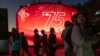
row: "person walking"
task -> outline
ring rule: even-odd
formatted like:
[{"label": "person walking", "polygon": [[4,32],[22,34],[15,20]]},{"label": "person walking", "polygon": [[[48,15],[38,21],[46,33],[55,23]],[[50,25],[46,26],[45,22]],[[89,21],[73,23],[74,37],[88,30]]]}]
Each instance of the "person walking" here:
[{"label": "person walking", "polygon": [[42,35],[41,36],[42,48],[42,52],[41,56],[43,56],[44,52],[46,55],[47,56],[49,55],[48,50],[48,46],[47,39],[47,35],[44,30],[41,30]]},{"label": "person walking", "polygon": [[11,39],[12,37],[11,42],[12,54],[12,56],[20,56],[20,50],[21,44],[20,46],[21,41],[20,43],[19,33],[17,29],[16,28],[12,28],[12,32]]},{"label": "person walking", "polygon": [[33,40],[34,46],[34,52],[36,56],[40,56],[39,52],[40,50],[41,42],[40,35],[38,33],[38,29],[35,29],[34,32]]},{"label": "person walking", "polygon": [[64,25],[65,29],[63,29],[61,36],[64,41],[64,48],[65,56],[70,56],[69,52],[73,51],[73,48],[71,39],[71,35],[73,24],[73,23],[69,21],[65,21]]},{"label": "person walking", "polygon": [[[22,47],[23,52],[25,52],[26,52],[28,56],[33,56],[29,53],[28,48],[28,43],[26,38],[23,31],[22,33],[21,31],[20,35]],[[24,53],[23,54],[23,56],[25,56]]]},{"label": "person walking", "polygon": [[48,40],[48,44],[49,48],[48,46],[49,50],[49,56],[55,56],[56,51],[57,47],[56,41],[57,41],[55,32],[54,28],[50,28],[50,32]]}]

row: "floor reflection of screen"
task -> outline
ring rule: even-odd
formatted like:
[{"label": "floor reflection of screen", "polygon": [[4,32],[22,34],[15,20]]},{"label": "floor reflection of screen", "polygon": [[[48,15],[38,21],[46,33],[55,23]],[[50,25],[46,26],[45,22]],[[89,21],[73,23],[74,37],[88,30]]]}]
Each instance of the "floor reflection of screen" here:
[{"label": "floor reflection of screen", "polygon": [[33,33],[33,31],[36,27],[39,31],[43,29],[45,30],[48,35],[49,33],[49,29],[52,27],[54,27],[56,32],[57,38],[57,42],[58,44],[62,44],[63,42],[61,38],[61,33],[64,27],[62,26],[64,26],[64,22],[67,21],[71,21],[71,18],[73,14],[77,13],[77,10],[71,7],[60,4],[52,3],[43,3],[39,4],[29,4],[18,10],[18,11],[16,15],[16,24],[17,28],[21,33],[23,31],[27,37],[29,45],[32,45],[33,43],[32,39]]},{"label": "floor reflection of screen", "polygon": [[9,49],[8,42],[8,40],[0,40],[0,53],[7,53]]}]

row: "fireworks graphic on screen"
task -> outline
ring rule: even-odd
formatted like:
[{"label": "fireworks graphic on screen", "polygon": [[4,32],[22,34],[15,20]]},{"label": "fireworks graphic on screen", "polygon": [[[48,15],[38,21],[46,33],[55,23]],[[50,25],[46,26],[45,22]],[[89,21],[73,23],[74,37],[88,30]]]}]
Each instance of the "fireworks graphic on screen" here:
[{"label": "fireworks graphic on screen", "polygon": [[69,6],[64,5],[60,4],[52,3],[42,3],[40,4],[31,4],[27,6],[22,7],[24,8],[19,9],[19,12],[18,10],[16,18],[18,25],[16,25],[19,31],[21,32],[22,31],[26,33],[28,34],[26,35],[32,35],[33,33],[33,31],[36,27],[39,31],[43,29],[48,33],[51,27],[54,27],[58,37],[59,39],[60,37],[59,33],[60,35],[64,27],[64,22],[67,21],[71,21],[71,18],[73,14],[77,13],[77,10]]}]

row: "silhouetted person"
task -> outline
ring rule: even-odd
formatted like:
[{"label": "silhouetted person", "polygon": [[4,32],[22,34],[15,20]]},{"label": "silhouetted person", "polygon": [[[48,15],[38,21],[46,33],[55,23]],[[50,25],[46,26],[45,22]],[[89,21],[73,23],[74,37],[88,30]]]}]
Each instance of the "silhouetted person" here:
[{"label": "silhouetted person", "polygon": [[54,28],[50,28],[50,32],[48,40],[48,43],[49,47],[48,45],[49,49],[49,56],[55,56],[57,45],[56,46],[56,41],[57,41],[55,32]]},{"label": "silhouetted person", "polygon": [[61,36],[64,41],[64,48],[65,56],[70,56],[69,52],[72,52],[73,50],[73,48],[71,38],[72,26],[74,25],[69,21],[65,21],[64,26],[65,27],[62,32]]},{"label": "silhouetted person", "polygon": [[42,33],[41,37],[42,47],[42,52],[41,56],[43,56],[44,53],[48,56],[48,46],[47,39],[47,35],[44,30],[41,30],[41,35]]},{"label": "silhouetted person", "polygon": [[[22,50],[26,52],[28,56],[32,56],[31,55],[28,50],[28,43],[26,38],[23,31],[22,33],[21,31],[20,36],[20,37],[22,41],[21,45],[22,43]],[[24,54],[24,56],[25,56],[25,55]]]},{"label": "silhouetted person", "polygon": [[34,44],[34,54],[35,52],[36,56],[40,56],[39,52],[40,44],[41,44],[40,35],[38,33],[38,29],[35,29],[34,32],[33,40]]},{"label": "silhouetted person", "polygon": [[12,56],[20,56],[20,46],[21,48],[20,43],[21,43],[20,40],[18,30],[14,28],[12,28],[12,37],[11,35],[12,39],[11,41],[12,47]]}]

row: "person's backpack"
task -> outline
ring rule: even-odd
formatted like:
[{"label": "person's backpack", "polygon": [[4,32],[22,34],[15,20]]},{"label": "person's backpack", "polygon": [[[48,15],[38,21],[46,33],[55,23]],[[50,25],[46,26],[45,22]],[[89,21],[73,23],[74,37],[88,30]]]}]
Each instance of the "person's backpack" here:
[{"label": "person's backpack", "polygon": [[73,26],[72,26],[67,29],[68,33],[67,31],[65,40],[68,44],[69,45],[69,49],[72,50],[73,48],[71,38],[71,34]]}]

